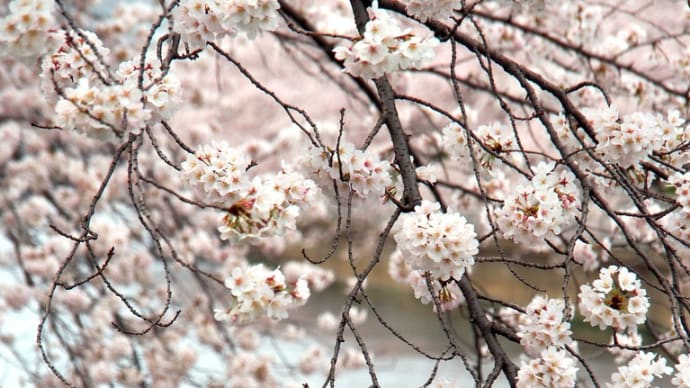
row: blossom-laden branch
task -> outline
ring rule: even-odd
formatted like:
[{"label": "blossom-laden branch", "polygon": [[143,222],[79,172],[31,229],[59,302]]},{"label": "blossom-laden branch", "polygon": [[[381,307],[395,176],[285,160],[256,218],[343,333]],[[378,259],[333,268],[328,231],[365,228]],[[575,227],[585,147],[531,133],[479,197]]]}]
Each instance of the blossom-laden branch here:
[{"label": "blossom-laden branch", "polygon": [[[682,3],[418,0],[392,1],[166,0],[95,7],[93,2],[12,0],[0,9],[0,156],[0,316],[0,346],[9,366],[7,386],[29,381],[38,386],[154,385],[243,386],[351,385],[342,369],[365,368],[372,387],[394,385],[379,337],[397,342],[425,363],[405,383],[436,387],[451,385],[447,371],[464,369],[475,386],[493,386],[501,377],[514,387],[649,386],[659,382],[689,387],[690,172],[688,9]],[[30,315],[39,323],[35,343],[14,334],[9,323]],[[613,355],[610,376],[596,369],[591,347]],[[345,297],[321,290],[345,283]],[[410,299],[410,311],[395,314],[400,299]],[[417,321],[430,331],[418,334],[408,329]]]}]

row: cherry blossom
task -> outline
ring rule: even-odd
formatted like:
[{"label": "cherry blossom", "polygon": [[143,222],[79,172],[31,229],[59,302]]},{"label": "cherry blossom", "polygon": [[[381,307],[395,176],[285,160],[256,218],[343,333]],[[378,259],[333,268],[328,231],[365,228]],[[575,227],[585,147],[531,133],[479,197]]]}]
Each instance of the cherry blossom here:
[{"label": "cherry blossom", "polygon": [[611,377],[611,383],[606,384],[607,388],[630,387],[651,387],[651,384],[655,378],[659,378],[672,372],[672,368],[666,365],[666,359],[659,357],[653,353],[645,352],[639,352],[628,364],[620,367]]},{"label": "cherry blossom", "polygon": [[56,21],[54,16],[55,10],[54,3],[40,0],[11,0],[9,4],[9,14],[0,19],[0,56],[8,55],[25,58],[32,58],[44,53],[52,47],[56,42],[54,31]]},{"label": "cherry blossom", "polygon": [[[452,281],[447,282],[437,281],[431,281],[428,285],[427,278],[424,272],[417,270],[412,270],[408,261],[404,259],[403,254],[398,248],[391,255],[389,259],[388,273],[396,282],[410,286],[414,293],[414,297],[424,304],[433,304],[435,296],[438,300],[442,311],[449,311],[454,309],[460,305],[465,301],[461,291],[456,283]],[[432,286],[432,292],[429,291],[429,284]],[[434,304],[432,309],[436,310],[436,305]]]},{"label": "cherry blossom", "polygon": [[235,268],[229,278],[225,280],[225,285],[236,299],[236,303],[227,309],[215,309],[215,319],[221,321],[227,321],[232,324],[246,324],[265,316],[274,319],[285,319],[288,315],[288,310],[304,305],[311,294],[305,279],[300,279],[292,283],[287,283],[283,274],[279,269],[271,271],[262,264],[258,264],[245,269]]},{"label": "cherry blossom", "polygon": [[[388,386],[388,378],[403,376],[405,383],[433,386],[492,386],[500,379],[518,387],[607,385],[592,354],[609,354],[617,366],[607,386],[689,385],[686,322],[690,247],[690,126],[688,122],[690,7],[681,1],[655,2],[548,1],[174,0],[121,2],[10,0],[0,3],[0,356],[5,360],[1,385],[69,386],[122,385],[237,387],[363,385]],[[423,304],[429,316],[413,316],[398,308],[402,302]],[[469,373],[449,378],[447,365],[460,365]],[[576,319],[605,330],[603,337],[571,320]],[[398,370],[410,361],[416,369]],[[479,370],[494,363],[494,372]]]},{"label": "cherry blossom", "polygon": [[574,175],[568,171],[560,168],[556,169],[554,163],[542,163],[535,167],[535,174],[529,182],[515,187],[508,196],[502,207],[497,212],[497,223],[506,238],[511,238],[516,242],[534,246],[538,246],[546,239],[552,238],[557,234],[561,233],[562,229],[572,224],[580,202],[580,191],[576,185]]},{"label": "cherry blossom", "polygon": [[284,230],[295,229],[295,223],[300,210],[299,205],[312,201],[317,191],[314,181],[304,178],[301,174],[284,170],[275,175],[255,176],[251,181],[247,171],[252,165],[252,160],[243,152],[229,147],[227,143],[222,142],[202,145],[196,153],[188,156],[181,166],[186,180],[207,203],[226,209],[218,229],[222,239],[254,239],[280,233]]},{"label": "cherry blossom", "polygon": [[424,200],[420,205],[416,206],[414,212],[401,216],[401,230],[394,235],[398,248],[403,254],[412,269],[431,273],[434,279],[446,281],[452,278],[458,280],[474,263],[474,257],[478,252],[478,243],[473,225],[468,223],[464,217],[450,210],[446,213],[441,213],[439,203]]},{"label": "cherry blossom", "polygon": [[371,194],[379,196],[383,195],[392,182],[391,175],[391,166],[388,161],[380,160],[379,156],[373,151],[364,151],[356,149],[352,143],[343,142],[337,150],[330,150],[324,151],[314,147],[310,148],[310,158],[307,162],[310,169],[318,174],[327,174],[331,179],[342,180],[350,187],[357,196],[365,198]]},{"label": "cherry blossom", "polygon": [[422,22],[430,19],[446,19],[451,16],[454,9],[462,7],[462,1],[456,0],[435,0],[431,1],[411,0],[406,1],[407,11],[413,16],[420,19]]},{"label": "cherry blossom", "polygon": [[675,190],[676,200],[681,207],[684,213],[690,213],[690,173],[676,173],[669,177],[668,182],[673,185]]},{"label": "cherry blossom", "polygon": [[687,354],[683,354],[678,357],[678,362],[675,366],[676,372],[673,376],[672,383],[675,386],[686,388],[686,387],[690,387],[690,358]]},{"label": "cherry blossom", "polygon": [[538,356],[541,352],[550,347],[554,347],[560,349],[573,344],[571,336],[570,324],[564,315],[565,307],[565,302],[561,299],[549,299],[539,295],[534,297],[530,303],[526,308],[526,315],[520,319],[518,334],[521,338],[520,342],[525,348],[527,354],[534,357]]},{"label": "cherry blossom", "polygon": [[174,30],[179,33],[190,50],[203,49],[206,43],[219,41],[226,36],[232,36],[241,31],[245,33],[249,39],[253,39],[262,32],[275,30],[279,23],[278,9],[280,4],[275,0],[182,0],[172,13],[175,22]]},{"label": "cherry blossom", "polygon": [[417,35],[410,29],[403,29],[390,13],[376,9],[374,17],[366,25],[361,39],[355,41],[351,47],[339,46],[334,49],[335,56],[338,60],[343,61],[345,70],[353,75],[371,79],[378,78],[387,73],[413,68],[418,68],[425,62],[434,58],[434,48],[440,43],[434,36],[423,38]]},{"label": "cherry blossom", "polygon": [[661,147],[661,129],[658,124],[658,120],[653,116],[637,112],[621,118],[616,108],[612,106],[599,109],[586,109],[582,111],[589,117],[590,123],[595,130],[598,143],[596,150],[598,154],[610,163],[618,163],[625,168],[638,163],[648,156],[652,151]]},{"label": "cherry blossom", "polygon": [[627,333],[615,333],[611,340],[610,344],[615,346],[608,348],[609,352],[613,354],[616,364],[621,364],[629,361],[637,355],[637,352],[627,348],[634,348],[642,345],[642,337],[637,330]]},{"label": "cherry blossom", "polygon": [[[500,163],[495,155],[497,154],[505,158],[512,159],[512,154],[508,153],[515,148],[516,140],[511,128],[498,122],[496,122],[486,125],[480,125],[473,134],[482,142],[482,147],[475,147],[477,154],[477,158],[482,166],[488,170],[492,170],[496,162]],[[442,129],[443,137],[442,142],[451,156],[457,159],[465,159],[470,157],[470,150],[464,129],[457,123],[452,122]]]},{"label": "cherry blossom", "polygon": [[541,352],[539,357],[522,364],[518,372],[518,377],[517,387],[523,388],[544,387],[575,387],[577,370],[575,359],[567,354],[566,350],[550,347],[545,349]]},{"label": "cherry blossom", "polygon": [[584,284],[580,287],[579,300],[579,309],[587,322],[602,329],[611,327],[618,331],[631,330],[635,331],[637,326],[645,321],[650,302],[646,296],[646,290],[641,287],[641,283],[637,276],[624,267],[610,266],[600,270],[598,278],[590,284]]}]

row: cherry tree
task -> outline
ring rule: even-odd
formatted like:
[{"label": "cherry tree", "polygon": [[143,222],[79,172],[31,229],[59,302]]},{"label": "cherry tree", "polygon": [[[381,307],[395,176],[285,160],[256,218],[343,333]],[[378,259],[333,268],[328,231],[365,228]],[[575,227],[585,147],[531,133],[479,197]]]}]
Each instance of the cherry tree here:
[{"label": "cherry tree", "polygon": [[[411,386],[642,387],[664,384],[690,388],[689,288],[690,284],[690,4],[681,1],[419,0],[168,0],[128,2],[80,0],[8,0],[1,5],[0,34],[0,337],[5,376],[11,383],[41,386],[125,386],[300,387],[315,379],[323,386],[348,385],[345,370],[365,370],[371,386],[386,386],[372,336],[363,321],[432,367],[405,377]],[[399,287],[403,297],[424,305],[427,317],[386,313],[392,299],[377,296],[375,289]],[[442,341],[439,347],[405,331],[405,322],[430,317]],[[440,366],[465,371],[471,384],[438,376]],[[309,301],[329,294],[325,311]],[[596,365],[610,359],[609,370]]]}]

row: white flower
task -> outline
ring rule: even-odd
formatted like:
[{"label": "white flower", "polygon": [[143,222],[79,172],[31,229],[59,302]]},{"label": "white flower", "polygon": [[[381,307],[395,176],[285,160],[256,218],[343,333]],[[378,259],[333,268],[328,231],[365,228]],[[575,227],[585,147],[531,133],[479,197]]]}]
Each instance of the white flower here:
[{"label": "white flower", "polygon": [[559,348],[572,344],[570,324],[564,315],[565,305],[563,299],[549,299],[537,294],[527,307],[525,316],[520,319],[518,329],[518,334],[521,338],[521,343],[525,348],[527,354],[533,356],[538,356],[540,352],[552,346]]},{"label": "white flower", "polygon": [[105,67],[98,58],[97,53],[103,56],[107,56],[109,52],[97,35],[89,31],[81,30],[79,35],[75,32],[65,32],[58,46],[51,54],[44,57],[41,66],[41,88],[49,102],[55,103],[60,99],[54,85],[57,84],[58,90],[73,87],[85,77],[92,85],[99,81],[99,74],[103,74]]},{"label": "white flower", "polygon": [[253,240],[282,233],[286,230],[295,230],[296,220],[300,212],[300,206],[314,200],[317,190],[314,182],[297,173],[283,170],[274,175],[257,176],[250,180],[247,170],[252,166],[252,161],[246,153],[230,147],[225,142],[215,143],[208,145],[202,145],[196,153],[188,156],[181,166],[182,173],[190,186],[202,197],[204,202],[227,209],[221,219],[219,230],[222,239],[240,240],[245,239]]},{"label": "white flower", "polygon": [[406,0],[408,13],[423,22],[432,19],[448,19],[452,14],[453,10],[462,8],[463,1],[459,0]]},{"label": "white flower", "polygon": [[[454,309],[465,301],[464,296],[461,291],[456,282],[452,281],[448,282],[443,282],[436,280],[431,280],[432,291],[440,302],[441,311],[449,311]],[[426,279],[423,272],[418,271],[411,271],[405,280],[413,289],[415,298],[419,300],[423,304],[428,304],[433,302],[433,297],[429,290]],[[435,312],[437,307],[434,304],[433,308]]]},{"label": "white flower", "polygon": [[615,333],[610,342],[611,347],[607,350],[615,356],[614,360],[616,364],[621,364],[630,361],[638,353],[633,350],[627,349],[624,347],[629,347],[633,348],[642,345],[642,338],[637,331],[632,331],[629,333]]},{"label": "white flower", "polygon": [[[106,83],[101,79],[106,78],[104,66],[96,53],[105,56],[108,52],[96,35],[87,31],[81,31],[81,36],[73,32],[65,33],[62,45],[51,55],[46,57],[42,63],[41,82],[48,101],[55,104],[55,121],[58,126],[65,129],[72,129],[93,138],[110,141],[126,138],[127,133],[139,134],[145,126],[160,120],[171,117],[180,102],[180,83],[170,74],[163,76],[149,66],[142,70],[136,61],[122,62],[111,82]],[[141,88],[138,81],[141,74],[144,82]],[[58,90],[62,91],[58,96]]]},{"label": "white flower", "polygon": [[224,30],[222,23],[223,17],[217,0],[183,0],[172,10],[172,16],[174,20],[174,31],[180,34],[182,40],[186,43],[190,50],[200,49],[203,48],[207,41],[213,41],[227,34],[233,34],[232,30]]},{"label": "white flower", "polygon": [[584,271],[590,272],[598,269],[601,263],[601,262],[605,261],[606,257],[602,255],[601,258],[597,253],[593,245],[577,240],[573,252],[573,257],[577,262],[582,264]]},{"label": "white flower", "polygon": [[690,357],[686,354],[681,354],[678,358],[678,363],[674,366],[677,371],[673,378],[671,382],[676,386],[683,388],[690,388]]},{"label": "white flower", "polygon": [[602,329],[610,326],[619,331],[630,330],[635,331],[637,326],[646,320],[646,314],[649,307],[649,302],[646,296],[646,290],[642,288],[639,279],[625,267],[610,266],[600,270],[599,278],[590,285],[585,284],[580,287],[579,301],[579,308],[585,320],[593,326],[598,326]]},{"label": "white flower", "polygon": [[252,162],[246,155],[231,147],[225,142],[213,142],[208,145],[201,145],[193,155],[188,155],[185,161],[181,164],[182,172],[186,180],[196,191],[206,203],[220,206],[232,204],[248,196],[251,185],[249,176],[246,172]]},{"label": "white flower", "polygon": [[683,213],[690,214],[690,172],[683,173],[677,172],[668,177],[668,181],[675,189],[676,200],[681,207],[681,210]]},{"label": "white flower", "polygon": [[54,3],[41,0],[13,0],[9,2],[9,14],[0,19],[0,56],[31,59],[41,55],[52,48],[57,35],[52,31],[56,26],[56,21],[54,15],[55,8]]},{"label": "white flower", "polygon": [[401,216],[401,230],[394,235],[398,247],[406,258],[411,268],[423,272],[430,271],[434,277],[446,282],[451,278],[459,280],[462,276],[474,263],[474,257],[478,252],[478,243],[473,225],[468,223],[465,218],[450,210],[446,213],[441,213],[439,204],[428,201],[423,201],[420,205],[416,206],[414,213],[408,213]]},{"label": "white flower", "polygon": [[431,165],[427,165],[425,166],[421,166],[416,168],[416,173],[419,180],[423,180],[428,182],[432,184],[437,181],[436,170],[435,166]]},{"label": "white flower", "polygon": [[280,18],[278,13],[279,5],[278,0],[182,0],[173,10],[172,14],[174,21],[174,30],[179,33],[183,40],[191,50],[203,49],[207,42],[216,42],[227,36],[233,36],[239,31],[244,32],[249,39],[253,39],[263,31],[274,31],[278,26]]},{"label": "white flower", "polygon": [[357,306],[352,306],[349,311],[349,316],[351,323],[355,325],[359,325],[363,323],[366,319],[368,315],[367,310],[362,308],[362,309],[355,307]]},{"label": "white flower", "polygon": [[599,109],[583,109],[583,113],[587,118],[595,133],[598,142],[595,152],[608,163],[616,163],[623,167],[628,167],[638,163],[654,150],[660,148],[663,144],[662,130],[657,117],[653,115],[637,112],[620,119],[617,109],[613,106]]},{"label": "white flower", "polygon": [[448,154],[457,159],[469,157],[469,146],[465,132],[465,129],[455,122],[451,122],[442,129],[442,137],[441,144],[443,144]]},{"label": "white flower", "polygon": [[[515,137],[511,128],[498,122],[479,126],[474,132],[474,136],[481,141],[483,146],[475,146],[474,150],[481,165],[491,172],[494,168],[497,158],[488,151],[508,159],[512,159],[512,154],[507,152],[515,148]],[[455,159],[470,158],[470,153],[469,144],[466,137],[465,129],[455,122],[452,122],[442,129],[442,143],[449,155]]]},{"label": "white flower", "polygon": [[565,350],[559,350],[554,347],[550,347],[540,352],[540,358],[533,359],[526,363],[522,364],[518,372],[517,381],[517,388],[569,388],[575,386],[577,370],[575,359],[568,354]]},{"label": "white flower", "polygon": [[333,271],[311,263],[305,262],[290,261],[282,265],[282,270],[288,282],[297,282],[298,279],[304,279],[308,284],[309,288],[318,291],[323,290],[334,282],[335,278],[335,275]]},{"label": "white flower", "polygon": [[653,353],[639,352],[627,365],[619,367],[617,371],[612,374],[610,383],[605,384],[607,388],[647,388],[652,386],[651,384],[655,378],[659,378],[663,375],[672,373],[672,368],[666,366],[666,360],[662,356],[657,359],[657,355]]},{"label": "white flower", "polygon": [[244,32],[249,39],[253,39],[259,34],[264,31],[272,31],[278,28],[280,17],[277,11],[280,7],[278,0],[219,0],[221,10],[221,14],[225,15],[224,25],[227,30],[235,29]]},{"label": "white flower", "polygon": [[344,180],[358,197],[365,198],[371,193],[379,196],[384,194],[386,189],[392,182],[390,173],[391,167],[389,161],[382,161],[376,153],[369,150],[365,151],[355,149],[354,144],[344,141],[337,151],[324,151],[315,147],[310,149],[310,159],[307,166],[315,173],[327,174],[333,180]]},{"label": "white flower", "polygon": [[497,217],[496,221],[505,237],[528,246],[538,246],[546,239],[551,238],[560,232],[563,227],[573,224],[575,215],[579,206],[579,189],[574,183],[576,179],[573,174],[568,171],[560,169],[553,170],[553,164],[541,162],[535,168],[535,175],[529,183],[516,186],[511,194],[505,199],[503,207],[496,211]]},{"label": "white flower", "polygon": [[303,305],[309,297],[310,293],[307,283],[304,279],[298,279],[296,283],[287,283],[283,274],[278,268],[270,272],[262,263],[244,269],[237,267],[233,270],[231,277],[226,279],[225,285],[236,299],[236,303],[231,308],[215,310],[215,319],[221,321],[228,321],[233,324],[244,324],[249,323],[264,316],[277,320],[287,318],[288,310]]},{"label": "white flower", "polygon": [[339,60],[344,61],[344,67],[346,71],[353,75],[365,78],[377,78],[386,73],[390,73],[395,71],[421,67],[424,62],[434,58],[434,48],[440,43],[435,37],[421,38],[415,35],[413,31],[401,28],[398,22],[386,12],[374,7],[373,11],[375,16],[367,22],[362,38],[356,41],[349,47],[338,46],[334,50],[335,57]]}]

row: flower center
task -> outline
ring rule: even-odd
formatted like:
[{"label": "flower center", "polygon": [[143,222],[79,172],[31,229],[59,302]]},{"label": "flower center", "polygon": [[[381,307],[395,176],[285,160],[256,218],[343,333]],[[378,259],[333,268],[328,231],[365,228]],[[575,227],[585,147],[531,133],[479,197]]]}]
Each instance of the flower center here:
[{"label": "flower center", "polygon": [[604,303],[609,307],[615,310],[623,312],[627,312],[628,302],[629,299],[627,294],[618,288],[614,288],[607,294]]}]

